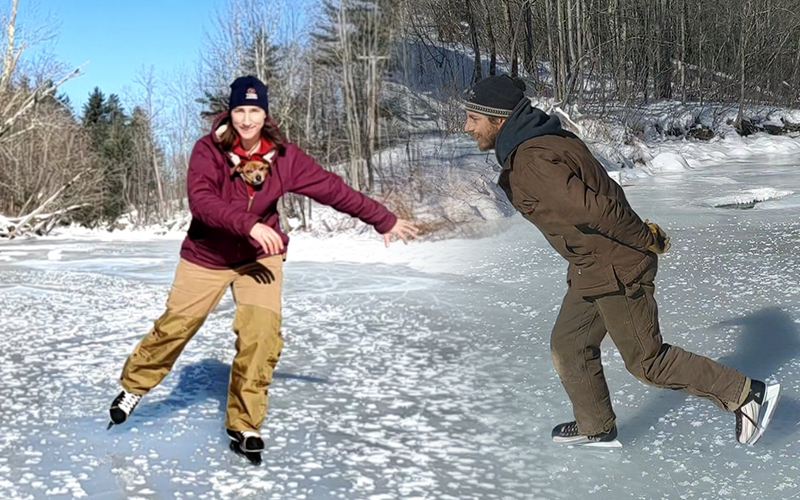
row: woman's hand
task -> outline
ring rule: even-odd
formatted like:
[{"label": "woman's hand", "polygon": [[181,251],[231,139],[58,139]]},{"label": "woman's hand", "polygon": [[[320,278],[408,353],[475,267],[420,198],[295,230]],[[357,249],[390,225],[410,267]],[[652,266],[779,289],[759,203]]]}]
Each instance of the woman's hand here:
[{"label": "woman's hand", "polygon": [[250,237],[260,244],[261,246],[268,255],[274,255],[283,253],[284,249],[283,241],[278,233],[270,227],[261,223],[256,223],[250,231]]},{"label": "woman's hand", "polygon": [[388,249],[391,240],[391,236],[393,235],[402,240],[406,244],[408,243],[408,239],[415,238],[418,233],[418,229],[411,222],[401,219],[397,219],[397,221],[391,230],[387,233],[383,234],[385,245]]}]

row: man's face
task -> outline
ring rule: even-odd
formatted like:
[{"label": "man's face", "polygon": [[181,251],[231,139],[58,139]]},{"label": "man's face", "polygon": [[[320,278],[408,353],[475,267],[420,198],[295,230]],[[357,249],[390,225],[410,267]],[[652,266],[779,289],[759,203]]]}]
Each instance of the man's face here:
[{"label": "man's face", "polygon": [[471,134],[478,144],[479,150],[484,151],[490,150],[495,148],[496,138],[501,127],[505,120],[504,118],[493,118],[477,113],[471,111],[467,111],[467,116],[465,126],[465,131]]}]

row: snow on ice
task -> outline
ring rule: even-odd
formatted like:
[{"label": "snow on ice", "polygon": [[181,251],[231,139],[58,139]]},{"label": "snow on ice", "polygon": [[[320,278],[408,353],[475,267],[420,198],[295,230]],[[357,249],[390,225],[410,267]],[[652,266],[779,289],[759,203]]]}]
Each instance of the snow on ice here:
[{"label": "snow on ice", "polygon": [[[326,238],[315,232],[293,236],[287,261],[284,306],[286,346],[271,390],[270,410],[263,428],[267,448],[263,466],[256,469],[228,451],[223,425],[227,378],[233,353],[232,303],[227,296],[191,343],[165,382],[145,397],[127,424],[105,432],[108,405],[118,390],[117,380],[124,358],[162,311],[178,255],[181,232],[63,230],[49,238],[28,238],[0,243],[0,488],[0,499],[68,498],[469,499],[784,498],[800,497],[800,277],[798,270],[800,179],[796,139],[763,136],[695,145],[680,140],[647,145],[651,165],[667,165],[651,175],[640,169],[620,169],[627,195],[641,216],[658,222],[671,235],[673,247],[660,261],[657,296],[664,340],[725,362],[755,377],[782,382],[785,393],[769,431],[754,448],[741,445],[734,440],[734,418],[702,400],[645,386],[628,374],[610,341],[602,351],[624,449],[600,452],[562,447],[550,442],[551,427],[571,418],[569,403],[553,369],[549,351],[549,334],[565,290],[565,265],[535,228],[518,216],[507,218],[501,205],[482,205],[460,194],[430,210],[437,212],[475,207],[492,223],[488,236],[421,241],[384,249],[377,233],[356,228]],[[448,150],[453,163],[441,168],[454,183],[495,176],[491,159],[455,139]],[[719,206],[754,202],[754,210],[728,210]],[[442,148],[421,144],[421,159]]]}]

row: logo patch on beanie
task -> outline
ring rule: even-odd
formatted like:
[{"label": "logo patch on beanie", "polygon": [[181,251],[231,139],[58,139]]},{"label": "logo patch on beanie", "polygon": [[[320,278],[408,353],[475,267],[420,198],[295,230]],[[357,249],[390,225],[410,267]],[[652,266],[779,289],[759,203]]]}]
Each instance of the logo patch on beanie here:
[{"label": "logo patch on beanie", "polygon": [[256,90],[253,88],[248,88],[246,92],[245,98],[248,100],[258,100],[258,96]]}]

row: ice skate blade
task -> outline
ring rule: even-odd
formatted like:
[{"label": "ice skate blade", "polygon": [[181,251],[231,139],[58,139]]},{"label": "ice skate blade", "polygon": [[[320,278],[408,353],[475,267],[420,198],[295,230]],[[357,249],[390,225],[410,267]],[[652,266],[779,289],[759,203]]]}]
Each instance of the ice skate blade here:
[{"label": "ice skate blade", "polygon": [[618,449],[623,447],[622,443],[616,439],[611,441],[605,442],[591,442],[584,444],[578,445],[576,446],[595,448],[614,449]]},{"label": "ice skate blade", "polygon": [[554,441],[555,443],[567,446],[571,448],[575,447],[578,448],[594,448],[607,449],[622,448],[623,446],[621,442],[616,439],[610,441],[587,441],[589,440],[568,442],[562,441]]}]

